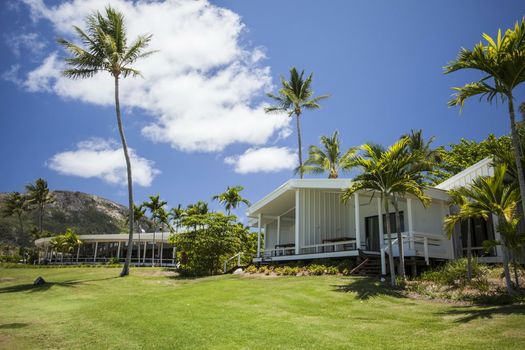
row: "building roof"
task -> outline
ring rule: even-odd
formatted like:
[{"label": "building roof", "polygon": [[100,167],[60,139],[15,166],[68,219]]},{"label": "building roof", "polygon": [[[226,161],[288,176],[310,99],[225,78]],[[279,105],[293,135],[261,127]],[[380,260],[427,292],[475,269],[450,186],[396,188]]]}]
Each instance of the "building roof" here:
[{"label": "building roof", "polygon": [[[85,243],[104,242],[127,242],[129,238],[129,234],[91,234],[89,235],[78,235],[78,237],[81,241]],[[158,232],[154,233],[134,233],[133,238],[134,242],[153,242],[153,236],[155,236],[155,242],[160,243],[160,242],[167,243],[170,235],[173,234],[170,232]],[[38,246],[47,245],[53,237],[46,237],[35,240],[35,245]]]},{"label": "building roof", "polygon": [[478,162],[446,180],[436,186],[437,189],[447,190],[467,185],[471,183],[473,179],[482,176],[492,176],[494,172],[493,173],[492,159],[488,157]]}]

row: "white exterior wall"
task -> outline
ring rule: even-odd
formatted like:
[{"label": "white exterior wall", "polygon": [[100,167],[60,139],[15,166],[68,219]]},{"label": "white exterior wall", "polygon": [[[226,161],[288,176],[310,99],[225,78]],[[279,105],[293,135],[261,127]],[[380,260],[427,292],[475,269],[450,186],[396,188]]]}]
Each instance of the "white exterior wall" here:
[{"label": "white exterior wall", "polygon": [[[443,201],[433,200],[428,208],[425,208],[419,200],[412,199],[413,230],[416,232],[438,234],[445,234],[443,230],[443,224],[445,216],[448,214],[448,206]],[[405,228],[409,228],[406,225]]]},{"label": "white exterior wall", "polygon": [[280,223],[280,233],[278,238],[277,229],[277,219],[266,225],[267,230],[265,233],[265,247],[269,249],[274,249],[275,245],[280,244],[285,244],[294,243],[294,239],[295,225],[293,218],[281,218]]}]

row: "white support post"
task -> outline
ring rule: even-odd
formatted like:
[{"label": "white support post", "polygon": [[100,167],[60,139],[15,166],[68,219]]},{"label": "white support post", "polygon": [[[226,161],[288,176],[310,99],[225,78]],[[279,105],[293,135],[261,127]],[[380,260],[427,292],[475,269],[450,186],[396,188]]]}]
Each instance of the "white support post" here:
[{"label": "white support post", "polygon": [[382,280],[384,280],[384,276],[386,276],[386,264],[385,249],[383,248],[382,247],[380,251],[381,253],[381,270]]},{"label": "white support post", "polygon": [[152,243],[152,267],[156,266],[155,265],[155,255],[156,243],[154,240]]},{"label": "white support post", "polygon": [[121,243],[121,241],[118,242],[117,255],[117,259],[120,259]]},{"label": "white support post", "polygon": [[281,221],[281,217],[279,215],[277,218],[277,244],[280,244],[280,232],[281,224],[280,226]]},{"label": "white support post", "polygon": [[411,198],[407,198],[407,202],[408,222],[409,249],[413,249],[415,248],[414,241],[413,220],[412,209],[412,200]]},{"label": "white support post", "polygon": [[427,265],[429,265],[429,261],[428,246],[428,238],[426,237],[424,237],[424,256],[426,264]]},{"label": "white support post", "polygon": [[380,237],[379,238],[380,246],[381,248],[384,247],[384,236],[383,223],[382,206],[382,202],[381,197],[378,197],[377,200],[378,223],[379,229],[379,233]]},{"label": "white support post", "polygon": [[172,251],[172,263],[175,264],[176,254],[176,248],[177,247],[173,246]]},{"label": "white support post", "polygon": [[257,242],[257,257],[260,258],[261,254],[260,248],[261,238],[262,220],[262,215],[260,212],[258,215],[258,223]]},{"label": "white support post", "polygon": [[79,261],[80,247],[80,243],[77,248],[76,261],[77,262]]},{"label": "white support post", "polygon": [[96,262],[97,253],[98,247],[98,241],[96,241],[95,244],[94,259],[93,261]]},{"label": "white support post", "polygon": [[144,245],[143,257],[143,261],[142,263],[144,264],[146,259],[147,243],[145,240]]},{"label": "white support post", "polygon": [[163,242],[161,242],[160,247],[160,266],[162,266],[163,262]]},{"label": "white support post", "polygon": [[298,255],[300,254],[300,201],[300,193],[299,189],[296,189],[295,192],[295,254]]},{"label": "white support post", "polygon": [[359,201],[359,197],[358,192],[354,193],[354,203],[355,209],[354,207],[355,221],[356,242],[356,249],[361,249],[361,244],[360,223],[360,212]]}]

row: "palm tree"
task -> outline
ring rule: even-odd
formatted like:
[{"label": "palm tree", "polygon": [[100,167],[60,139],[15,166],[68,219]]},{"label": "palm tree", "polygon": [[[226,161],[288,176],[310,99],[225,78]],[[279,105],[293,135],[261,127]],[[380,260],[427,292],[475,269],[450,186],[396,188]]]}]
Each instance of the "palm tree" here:
[{"label": "palm tree", "polygon": [[[141,222],[146,218],[145,214],[146,210],[143,206],[143,205],[138,206],[134,204],[133,206],[134,210],[134,214],[133,217],[135,222],[136,230],[138,234],[138,261],[140,265],[140,259],[141,253],[140,255],[141,247],[140,249],[141,243],[141,233],[142,229],[140,225]],[[127,249],[132,249],[132,247],[130,248]]]},{"label": "palm tree", "polygon": [[435,167],[441,163],[441,149],[432,147],[432,144],[435,140],[434,135],[427,140],[423,137],[421,128],[418,130],[412,130],[407,134],[401,136],[401,138],[408,138],[409,140],[407,147],[408,152],[419,156],[418,166],[429,168],[423,171],[425,176],[420,179],[423,181],[435,181]]},{"label": "palm tree", "polygon": [[290,71],[290,80],[288,81],[281,75],[281,88],[277,95],[269,93],[268,96],[276,102],[276,105],[265,108],[266,113],[287,113],[289,117],[296,116],[296,122],[298,141],[298,146],[299,170],[300,178],[303,178],[302,143],[301,139],[300,118],[304,109],[313,110],[320,108],[319,102],[329,97],[329,95],[325,95],[312,97],[313,93],[311,86],[313,75],[311,74],[304,80],[304,69],[300,74],[294,66]]},{"label": "palm tree", "polygon": [[[140,72],[131,66],[138,59],[151,55],[154,51],[142,52],[151,42],[151,35],[140,35],[128,46],[123,14],[108,6],[105,10],[105,16],[98,11],[86,18],[87,32],[75,26],[74,28],[85,48],[79,46],[64,39],[59,39],[58,43],[65,47],[72,56],[65,60],[69,68],[64,71],[64,75],[73,79],[84,78],[90,78],[99,72],[109,72],[114,80],[115,104],[117,123],[126,163],[127,173],[129,212],[129,230],[128,247],[132,247],[134,221],[132,177],[131,164],[121,116],[119,96],[119,79],[131,76],[141,76]],[[128,248],[124,265],[120,275],[121,277],[129,274],[129,266],[131,258],[131,249]]]},{"label": "palm tree", "polygon": [[[62,253],[62,254],[69,254],[73,253],[82,243],[78,236],[75,232],[68,228],[64,234],[53,237],[50,241],[51,247],[57,251]],[[62,255],[62,260],[64,256]]]},{"label": "palm tree", "polygon": [[[488,220],[490,216],[495,215],[498,219],[499,227],[505,226],[514,219],[515,211],[520,200],[520,193],[518,188],[513,184],[507,184],[504,179],[508,168],[504,165],[499,165],[494,168],[494,175],[476,178],[469,186],[462,188],[462,194],[470,200],[469,206],[470,210],[478,216]],[[512,295],[512,290],[509,266],[509,254],[508,247],[510,242],[507,242],[505,234],[501,235],[504,264],[504,269],[507,291]]]},{"label": "palm tree", "polygon": [[208,213],[209,211],[208,204],[205,202],[199,200],[194,204],[190,204],[187,206],[186,213],[188,216],[197,215],[204,215]]},{"label": "palm tree", "polygon": [[177,232],[180,225],[181,220],[186,214],[186,213],[185,209],[183,209],[181,204],[177,204],[179,205],[177,207],[173,207],[170,212],[169,215],[172,219],[173,225],[175,228],[175,232]]},{"label": "palm tree", "polygon": [[[466,100],[471,97],[479,95],[490,103],[495,100],[508,101],[508,108],[515,162],[517,167],[518,182],[521,195],[521,202],[525,204],[525,180],[522,162],[522,152],[515,119],[514,100],[513,90],[519,85],[525,81],[525,18],[520,22],[516,22],[514,30],[508,29],[502,37],[500,28],[496,40],[487,34],[482,34],[487,44],[477,43],[472,50],[462,48],[456,59],[452,61],[444,68],[446,74],[464,69],[472,69],[480,71],[484,76],[478,81],[470,83],[463,86],[453,88],[456,92],[453,99],[449,100],[449,106],[458,106],[462,108]],[[525,218],[525,206],[522,206],[522,213]]]},{"label": "palm tree", "polygon": [[[342,155],[340,149],[341,142],[337,130],[330,136],[321,136],[320,140],[323,147],[322,149],[312,144],[309,148],[309,157],[306,161],[303,167],[303,173],[310,173],[319,174],[327,172],[330,179],[338,178],[340,171],[348,170],[351,159],[355,154],[356,148],[352,148],[348,150]],[[301,167],[297,167],[297,171],[300,171]]]},{"label": "palm tree", "polygon": [[216,200],[220,203],[224,205],[228,215],[230,215],[232,209],[238,208],[241,203],[243,203],[248,206],[250,206],[250,202],[246,199],[241,196],[240,193],[244,188],[243,186],[239,186],[231,187],[228,186],[226,191],[220,194],[213,196],[211,200]]},{"label": "palm tree", "polygon": [[19,235],[21,239],[25,231],[24,230],[23,220],[22,218],[23,214],[29,210],[29,201],[27,196],[23,195],[18,192],[9,193],[4,203],[2,210],[2,217],[8,217],[16,215],[19,223]]},{"label": "palm tree", "polygon": [[[164,207],[167,203],[167,202],[160,199],[160,195],[158,194],[155,196],[149,196],[150,200],[149,202],[145,202],[141,205],[146,208],[150,210],[151,219],[154,224],[153,241],[155,246],[155,237],[157,228],[161,226],[161,216],[163,215]],[[155,252],[154,246],[153,245],[152,254],[152,266],[154,266]]]},{"label": "palm tree", "polygon": [[393,204],[396,211],[396,227],[400,260],[400,276],[404,278],[403,250],[399,216],[398,200],[407,194],[411,194],[420,200],[426,207],[430,200],[424,193],[416,172],[411,167],[418,158],[405,151],[409,140],[403,137],[387,149],[375,144],[364,144],[359,149],[364,152],[355,156],[351,162],[351,167],[360,167],[363,172],[355,177],[351,186],[343,193],[343,200],[345,204],[356,191],[364,190],[379,193],[386,215],[386,226],[388,239],[389,261],[392,287],[396,284],[393,257],[389,203]]},{"label": "palm tree", "polygon": [[38,178],[34,184],[30,184],[26,185],[26,189],[28,193],[28,199],[30,205],[36,207],[38,210],[38,220],[39,234],[42,235],[43,229],[43,220],[44,208],[46,204],[53,203],[55,199],[53,195],[49,190],[47,182],[43,178]]},{"label": "palm tree", "polygon": [[453,214],[447,216],[444,221],[444,228],[450,238],[454,232],[457,224],[463,222],[467,222],[467,278],[470,282],[472,278],[472,243],[471,220],[478,215],[470,208],[470,200],[465,194],[462,188],[448,190],[448,193],[451,199],[449,204],[456,207],[457,211]]}]

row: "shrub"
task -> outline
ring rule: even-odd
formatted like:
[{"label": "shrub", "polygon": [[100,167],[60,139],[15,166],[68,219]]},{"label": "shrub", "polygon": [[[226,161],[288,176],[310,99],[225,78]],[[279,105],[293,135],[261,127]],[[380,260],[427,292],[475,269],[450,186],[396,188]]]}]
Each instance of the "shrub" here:
[{"label": "shrub", "polygon": [[119,259],[116,257],[111,257],[107,262],[106,264],[109,265],[119,265]]},{"label": "shrub", "polygon": [[[468,283],[467,276],[467,259],[461,259],[457,260],[451,261],[436,269],[427,271],[422,274],[420,278],[421,280],[430,281],[444,285],[449,285],[464,286]],[[473,280],[482,277],[487,269],[478,264],[476,259],[472,259],[472,276]]]},{"label": "shrub", "polygon": [[310,264],[312,265],[307,266],[307,270],[310,275],[322,275],[325,273],[326,267],[322,265],[314,264]]},{"label": "shrub", "polygon": [[250,266],[246,267],[245,272],[248,273],[252,274],[257,273],[257,267],[253,265],[248,265]]}]

